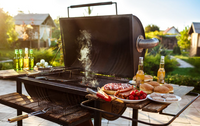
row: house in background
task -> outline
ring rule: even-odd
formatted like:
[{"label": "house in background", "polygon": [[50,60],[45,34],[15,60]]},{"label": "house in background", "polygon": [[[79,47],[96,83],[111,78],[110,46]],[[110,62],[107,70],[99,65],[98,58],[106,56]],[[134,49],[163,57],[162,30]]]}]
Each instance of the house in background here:
[{"label": "house in background", "polygon": [[191,39],[190,48],[190,56],[200,56],[200,22],[192,22],[192,24],[190,28],[189,29],[188,33]]},{"label": "house in background", "polygon": [[[20,45],[21,48],[27,47],[32,48],[39,48],[37,49],[44,47],[49,47],[51,43],[50,39],[52,38],[52,27],[56,27],[55,23],[54,22],[49,14],[19,14],[15,16],[14,15],[15,23],[15,29],[18,34],[18,40],[16,43]],[[32,29],[29,30],[31,36],[28,39],[24,40],[23,41],[24,32],[23,27],[24,23],[26,25],[32,26]]]},{"label": "house in background", "polygon": [[179,32],[174,26],[173,26],[169,28],[164,31],[163,34],[167,34],[162,37],[161,38],[161,42],[164,47],[168,49],[173,49],[175,45],[176,46],[177,45],[177,41],[176,36],[181,34]]}]

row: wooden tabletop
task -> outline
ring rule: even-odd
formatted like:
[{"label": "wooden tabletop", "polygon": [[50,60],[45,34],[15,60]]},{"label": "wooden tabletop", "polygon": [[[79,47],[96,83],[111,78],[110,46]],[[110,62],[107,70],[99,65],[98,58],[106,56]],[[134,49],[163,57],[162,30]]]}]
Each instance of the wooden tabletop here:
[{"label": "wooden tabletop", "polygon": [[[125,104],[127,108],[128,107],[136,109],[140,109],[144,111],[151,112],[155,112],[157,113],[161,111],[166,108],[166,107],[171,104],[161,103],[155,102],[148,99],[144,101],[142,101],[138,103],[134,103],[130,104],[128,103],[124,103],[124,102],[120,100],[113,97],[111,98],[113,98],[111,102],[113,102],[111,103],[117,105],[121,106],[125,106],[123,105]],[[173,84],[171,84],[174,88],[174,94],[179,96],[181,97],[185,95],[194,89],[194,87],[186,86],[181,86]],[[100,99],[96,96],[91,94],[87,94],[89,95],[86,95],[86,98],[93,100],[100,100],[102,102],[106,102],[101,99]]]}]

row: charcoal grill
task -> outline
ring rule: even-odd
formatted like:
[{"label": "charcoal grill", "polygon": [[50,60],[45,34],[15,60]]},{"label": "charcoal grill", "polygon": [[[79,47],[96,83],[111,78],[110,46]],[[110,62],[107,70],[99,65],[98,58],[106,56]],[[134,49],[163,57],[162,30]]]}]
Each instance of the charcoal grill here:
[{"label": "charcoal grill", "polygon": [[[139,57],[144,57],[145,52],[145,48],[151,48],[157,45],[159,41],[156,38],[145,40],[145,36],[143,27],[139,19],[135,16],[131,14],[125,15],[100,16],[88,17],[61,18],[60,19],[60,24],[62,41],[65,67],[65,71],[59,78],[67,80],[74,80],[65,83],[71,85],[76,85],[78,90],[79,86],[84,87],[90,86],[95,89],[98,87],[101,87],[107,83],[114,82],[127,82],[126,78],[132,78],[135,74],[137,70]],[[59,95],[64,95],[58,91],[48,90],[44,87],[33,86],[25,84],[26,89],[28,93],[32,96],[37,97],[44,97],[54,93],[56,98],[50,100],[58,100]],[[90,68],[85,70],[85,66],[80,59],[80,50],[86,45],[89,40],[89,47],[90,52],[88,56],[90,60]],[[94,77],[91,79],[97,79],[98,84],[93,85],[87,84],[90,82],[82,82],[81,80],[84,76],[84,72],[89,74]],[[83,99],[85,97],[78,95],[75,88],[73,95],[66,93],[65,94],[66,96],[69,95],[69,99],[75,97],[79,99]],[[80,5],[82,6],[97,5],[100,4],[88,4],[86,5]],[[75,5],[71,6],[69,8],[80,7]],[[113,77],[99,76],[100,75],[106,75]],[[108,3],[103,4],[110,4],[110,2],[106,2]],[[75,100],[68,100],[71,101]]]},{"label": "charcoal grill", "polygon": [[[72,105],[79,104],[85,100],[85,96],[87,93],[85,89],[88,87],[92,88],[95,90],[99,87],[101,87],[108,83],[114,82],[119,83],[124,82],[128,82],[128,79],[132,78],[135,74],[137,70],[139,57],[144,57],[146,47],[147,48],[151,48],[158,45],[159,41],[156,38],[145,40],[145,35],[144,30],[142,24],[139,19],[135,16],[131,14],[124,15],[97,16],[89,17],[82,17],[64,18],[60,18],[60,23],[62,43],[63,47],[64,61],[65,66],[62,72],[58,74],[57,73],[51,76],[45,76],[46,80],[37,80],[33,79],[33,81],[30,85],[31,78],[26,78],[30,81],[24,82],[25,87],[30,96],[35,97],[49,97],[45,100],[62,104],[63,99],[65,99],[65,104]],[[86,54],[89,61],[82,60],[81,49],[85,55]],[[122,114],[126,108],[122,106],[122,108],[118,114]],[[82,8],[84,6],[101,5],[97,3],[98,4],[93,4],[81,5]],[[81,7],[76,5],[68,7],[70,8]],[[119,117],[110,117],[111,120],[118,118]],[[45,86],[40,85],[40,83],[46,83]],[[106,4],[110,4],[113,2],[107,2]],[[86,77],[86,74],[91,77]],[[88,49],[84,50],[86,46]],[[60,82],[62,85],[61,87]]]}]

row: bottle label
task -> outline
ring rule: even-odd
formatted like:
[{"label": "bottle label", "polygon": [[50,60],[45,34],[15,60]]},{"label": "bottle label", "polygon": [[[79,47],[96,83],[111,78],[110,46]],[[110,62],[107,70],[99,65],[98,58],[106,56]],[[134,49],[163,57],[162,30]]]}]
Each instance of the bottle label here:
[{"label": "bottle label", "polygon": [[18,59],[14,59],[14,68],[17,72],[19,68]]},{"label": "bottle label", "polygon": [[25,69],[29,69],[29,59],[24,59],[24,67]]},{"label": "bottle label", "polygon": [[23,68],[23,58],[20,58],[19,61],[19,69],[22,70]]},{"label": "bottle label", "polygon": [[19,54],[22,54],[22,49],[19,49]]},{"label": "bottle label", "polygon": [[163,73],[160,73],[159,79],[159,83],[164,83],[164,77]]},{"label": "bottle label", "polygon": [[32,59],[34,58],[30,59],[30,69],[32,70],[34,67],[34,59]]}]

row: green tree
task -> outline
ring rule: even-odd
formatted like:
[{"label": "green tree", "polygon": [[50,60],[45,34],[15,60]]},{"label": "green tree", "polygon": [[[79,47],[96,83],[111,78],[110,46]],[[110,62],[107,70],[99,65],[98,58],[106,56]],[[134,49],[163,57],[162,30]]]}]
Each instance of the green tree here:
[{"label": "green tree", "polygon": [[4,9],[0,8],[0,20],[1,18],[0,23],[0,41],[1,47],[11,48],[9,47],[11,47],[11,43],[17,40],[18,38],[17,39],[17,34],[15,30],[15,25],[13,17],[8,14],[8,11],[7,13],[2,10]]},{"label": "green tree", "polygon": [[159,27],[155,25],[147,25],[145,28],[145,32],[149,32],[160,31]]},{"label": "green tree", "polygon": [[54,23],[56,24],[56,27],[53,27],[52,30],[52,38],[59,39],[61,38],[60,27],[59,21],[59,17],[56,18],[58,19],[54,19]]},{"label": "green tree", "polygon": [[182,50],[185,49],[186,50],[190,48],[190,39],[188,39],[189,35],[188,34],[189,27],[185,27],[185,29],[179,33],[181,34],[177,36],[176,37],[178,41],[177,42],[178,44]]}]

